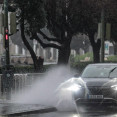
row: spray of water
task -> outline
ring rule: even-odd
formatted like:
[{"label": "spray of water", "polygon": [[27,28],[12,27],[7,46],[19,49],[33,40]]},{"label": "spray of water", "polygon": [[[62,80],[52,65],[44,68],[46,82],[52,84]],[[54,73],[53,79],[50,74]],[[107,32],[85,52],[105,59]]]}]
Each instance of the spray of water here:
[{"label": "spray of water", "polygon": [[55,68],[53,68],[46,73],[45,74],[42,78],[40,78],[33,83],[30,89],[24,89],[24,91],[19,93],[15,95],[13,95],[13,97],[12,101],[16,103],[31,104],[38,104],[52,106],[56,106],[58,108],[64,109],[66,108],[67,110],[69,106],[69,109],[73,108],[73,105],[72,98],[71,94],[66,92],[62,93],[58,92],[57,89],[59,86],[60,88],[60,84],[66,81],[73,76],[76,72],[67,67],[63,66]]}]

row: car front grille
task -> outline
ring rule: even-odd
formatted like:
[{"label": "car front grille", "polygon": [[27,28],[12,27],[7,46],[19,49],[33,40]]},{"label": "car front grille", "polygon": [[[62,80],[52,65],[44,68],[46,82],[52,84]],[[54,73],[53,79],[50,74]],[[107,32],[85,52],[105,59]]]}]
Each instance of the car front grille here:
[{"label": "car front grille", "polygon": [[115,95],[112,90],[111,88],[107,87],[88,87],[89,94],[94,95],[103,95],[105,97],[113,97]]}]

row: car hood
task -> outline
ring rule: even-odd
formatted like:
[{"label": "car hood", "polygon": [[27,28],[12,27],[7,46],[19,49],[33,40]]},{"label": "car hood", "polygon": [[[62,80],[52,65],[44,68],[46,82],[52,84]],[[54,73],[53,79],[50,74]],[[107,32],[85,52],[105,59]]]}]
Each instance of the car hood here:
[{"label": "car hood", "polygon": [[102,86],[109,87],[113,85],[117,85],[117,78],[109,79],[111,78],[82,78],[84,82],[85,82],[87,87],[94,86]]}]

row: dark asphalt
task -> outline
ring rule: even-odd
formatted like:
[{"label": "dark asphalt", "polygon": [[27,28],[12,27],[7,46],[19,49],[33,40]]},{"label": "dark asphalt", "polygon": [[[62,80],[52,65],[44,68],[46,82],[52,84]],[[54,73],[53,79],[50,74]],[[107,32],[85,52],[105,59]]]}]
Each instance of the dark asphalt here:
[{"label": "dark asphalt", "polygon": [[70,110],[69,108],[68,110],[66,109],[67,110],[63,109],[64,110],[60,109],[62,110],[57,109],[58,111],[47,113],[39,114],[35,115],[31,115],[27,117],[117,117],[117,107],[112,107],[114,108],[108,107],[110,108],[104,107],[106,108],[102,107],[104,108],[99,107],[101,108],[91,107],[84,107],[80,108],[82,107],[77,107],[76,110],[72,109]]},{"label": "dark asphalt", "polygon": [[50,112],[52,113],[48,113],[36,115],[31,115],[27,117],[117,117],[117,113],[113,113],[103,112],[92,112],[80,113],[80,114],[76,112]]},{"label": "dark asphalt", "polygon": [[56,111],[58,112],[53,112],[40,114],[27,116],[28,117],[117,117],[117,112],[113,112],[109,111],[111,112],[105,111],[94,111],[96,112],[92,111],[93,112],[89,111],[91,112],[79,112],[81,113],[77,112],[73,112],[61,111]]},{"label": "dark asphalt", "polygon": [[52,107],[49,107],[41,105],[26,105],[5,103],[1,103],[0,106],[0,114],[3,115],[8,115],[10,117],[20,117],[18,116],[23,117],[25,114],[25,117],[117,117],[117,107],[108,107],[110,108],[105,107],[101,108],[102,107],[97,108],[96,106],[92,107],[86,107],[76,106],[76,108],[74,109],[68,109],[68,110],[64,108],[64,109]]},{"label": "dark asphalt", "polygon": [[25,116],[27,116],[31,114],[39,114],[53,112],[57,111],[58,110],[54,107],[47,106],[38,104],[20,104],[10,103],[2,102],[4,103],[0,103],[0,116],[16,117],[27,115]]}]

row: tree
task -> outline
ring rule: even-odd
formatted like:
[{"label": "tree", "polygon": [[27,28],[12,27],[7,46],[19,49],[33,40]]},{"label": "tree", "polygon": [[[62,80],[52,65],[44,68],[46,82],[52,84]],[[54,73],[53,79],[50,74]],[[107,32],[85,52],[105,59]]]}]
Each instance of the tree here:
[{"label": "tree", "polygon": [[111,25],[111,32],[110,37],[111,35],[109,42],[110,40],[113,44],[114,48],[114,54],[117,55],[117,1],[113,0],[111,1],[111,5],[109,5],[109,9],[111,10],[107,10],[106,13],[108,13],[107,23],[108,21]]},{"label": "tree", "polygon": [[100,39],[97,39],[97,42],[95,39],[95,35],[97,31],[98,27],[98,22],[100,22],[100,15],[101,17],[100,12],[101,14],[100,8],[98,8],[96,0],[92,1],[86,0],[82,0],[80,6],[79,6],[81,10],[80,12],[81,14],[80,27],[79,31],[81,31],[81,32],[86,34],[89,38],[93,51],[93,56],[94,62],[99,62],[100,58],[99,54],[100,50],[101,43]]},{"label": "tree", "polygon": [[110,41],[113,43],[114,49],[114,55],[117,55],[117,22],[114,23],[114,21],[111,25],[111,30],[112,28],[111,32],[111,36],[112,34],[111,39]]},{"label": "tree", "polygon": [[[46,22],[45,15],[44,7],[43,6],[44,4],[42,0],[36,0],[32,2],[31,0],[15,0],[14,2],[16,5],[17,10],[16,10],[21,32],[21,36],[23,41],[25,45],[29,51],[33,60],[34,64],[34,68],[37,70],[40,70],[41,69],[40,66],[41,65],[40,60],[36,55],[33,49],[29,43],[27,39],[28,39],[32,36],[33,32],[38,32],[36,31],[44,27]],[[28,36],[29,38],[26,37]]]},{"label": "tree", "polygon": [[80,48],[84,50],[85,53],[88,52],[88,51],[90,44],[88,37],[88,36],[80,34],[79,35],[73,36],[73,38],[71,42],[71,49],[77,50],[76,51],[76,53],[79,54],[79,52]]},{"label": "tree", "polygon": [[[77,23],[76,21],[76,24],[73,24],[74,20],[78,19],[78,17],[75,12],[77,8],[77,4],[74,8],[72,6],[76,4],[76,2],[75,0],[67,1],[69,0],[64,1],[60,0],[50,0],[46,1],[45,10],[46,8],[47,18],[47,24],[46,22],[47,27],[50,31],[55,37],[56,38],[50,38],[41,31],[41,27],[42,28],[46,25],[39,25],[42,24],[43,20],[40,21],[40,16],[42,20],[43,19],[46,18],[42,16],[45,16],[40,14],[42,14],[40,9],[40,7],[36,7],[38,3],[37,1],[33,2],[30,0],[26,1],[26,0],[24,1],[16,1],[21,11],[21,16],[20,14],[21,20],[20,19],[21,34],[22,38],[25,44],[30,52],[32,57],[34,61],[36,61],[36,56],[34,59],[34,55],[35,56],[33,51],[30,47],[26,40],[25,34],[24,31],[31,36],[31,39],[35,39],[40,43],[43,48],[51,47],[59,49],[59,53],[58,64],[67,64],[69,59],[70,51],[70,45],[72,37],[75,33],[77,33],[77,27],[75,27]],[[46,44],[39,38],[38,33],[42,35],[45,39],[47,39],[50,43],[47,43]],[[76,19],[70,20],[74,12],[74,17],[77,17]],[[27,25],[24,26],[24,20]],[[36,11],[37,8],[40,11]],[[75,29],[73,32],[72,28]],[[56,43],[52,43],[50,42],[54,42]],[[39,1],[43,2],[41,0]],[[34,65],[36,66],[38,64]],[[25,6],[26,3],[26,8]],[[42,5],[41,6],[43,9]],[[74,32],[75,30],[76,32]],[[35,13],[36,12],[38,13]],[[36,15],[37,14],[39,15]]]},{"label": "tree", "polygon": [[79,32],[85,33],[89,38],[93,51],[93,54],[94,62],[100,62],[100,55],[99,55],[101,44],[101,39],[95,38],[95,36],[97,32],[98,27],[98,23],[101,22],[101,13],[103,8],[105,11],[105,23],[109,21],[109,22],[113,22],[112,18],[113,19],[117,21],[115,17],[117,6],[116,0],[110,1],[112,0],[102,0],[104,1],[100,0],[82,0],[79,5],[81,6],[77,6],[80,8],[80,14],[81,20],[80,18]]},{"label": "tree", "polygon": [[[99,58],[99,53],[101,44],[101,40],[99,39],[95,40],[94,36],[97,31],[98,24],[100,21],[102,6],[106,8],[108,14],[106,14],[106,20],[109,19],[112,13],[110,9],[109,11],[108,5],[110,2],[110,0],[105,0],[104,2],[97,0],[63,0],[49,0],[45,1],[45,5],[42,0],[36,0],[32,2],[31,0],[19,0],[21,1],[16,0],[17,4],[21,11],[20,18],[21,35],[24,42],[26,46],[30,52],[33,59],[35,68],[38,67],[38,60],[33,50],[28,43],[25,36],[25,31],[31,38],[29,39],[35,39],[40,43],[43,48],[51,47],[59,49],[58,64],[67,64],[69,59],[70,51],[70,44],[73,36],[79,33],[80,32],[85,34],[88,35],[91,44],[93,49],[94,61],[95,62],[99,62],[100,56]],[[48,37],[41,29],[45,26],[51,33],[54,37]],[[44,39],[48,40],[48,43],[44,43],[39,37],[38,34],[41,34],[44,38]],[[113,4],[109,5],[113,7]]]},{"label": "tree", "polygon": [[70,52],[71,49],[70,48],[71,41],[73,36],[80,32],[83,32],[84,23],[83,25],[82,20],[82,10],[80,4],[81,6],[81,0],[52,0],[48,0],[46,6],[47,15],[47,19],[48,23],[47,22],[47,27],[55,37],[57,37],[59,41],[60,46],[61,44],[61,49],[59,49],[59,52],[58,63],[68,63]]}]

